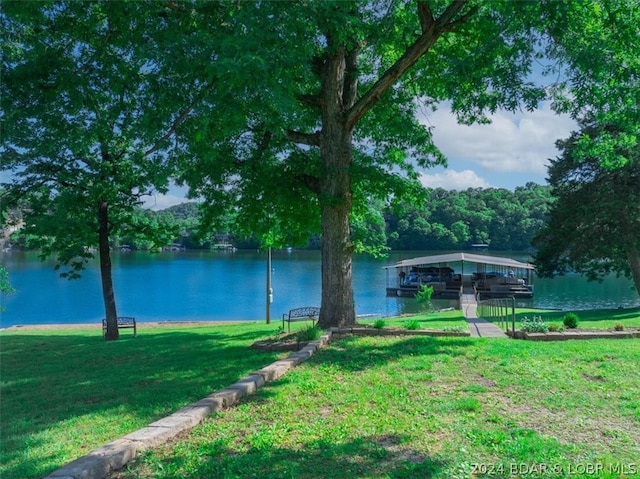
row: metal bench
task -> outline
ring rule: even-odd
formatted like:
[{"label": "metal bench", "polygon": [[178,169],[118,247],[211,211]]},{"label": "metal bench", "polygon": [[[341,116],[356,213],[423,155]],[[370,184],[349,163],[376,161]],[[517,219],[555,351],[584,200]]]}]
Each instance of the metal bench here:
[{"label": "metal bench", "polygon": [[[133,336],[136,337],[137,333],[137,328],[136,321],[134,317],[119,316],[117,319],[117,325],[118,329],[122,329],[133,328]],[[106,319],[102,319],[103,337],[106,337],[107,323]]]},{"label": "metal bench", "polygon": [[284,328],[285,322],[288,322],[288,330],[290,333],[290,326],[291,322],[298,321],[306,321],[311,320],[313,326],[318,318],[320,313],[320,307],[302,307],[289,310],[289,312],[283,314],[283,330]]}]

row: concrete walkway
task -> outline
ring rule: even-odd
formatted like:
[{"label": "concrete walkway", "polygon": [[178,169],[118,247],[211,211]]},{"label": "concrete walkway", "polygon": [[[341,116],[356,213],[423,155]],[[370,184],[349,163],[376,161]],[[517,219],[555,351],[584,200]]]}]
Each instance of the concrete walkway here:
[{"label": "concrete walkway", "polygon": [[461,307],[469,326],[471,337],[507,338],[509,337],[496,325],[478,317],[476,312],[477,308],[477,302],[473,294],[463,294],[461,298]]}]

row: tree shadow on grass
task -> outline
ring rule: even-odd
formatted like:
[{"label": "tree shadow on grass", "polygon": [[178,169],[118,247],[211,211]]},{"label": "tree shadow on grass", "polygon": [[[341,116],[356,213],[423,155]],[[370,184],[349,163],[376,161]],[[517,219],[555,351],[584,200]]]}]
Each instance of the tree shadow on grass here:
[{"label": "tree shadow on grass", "polygon": [[175,477],[258,477],[266,479],[301,477],[311,479],[315,478],[348,479],[360,477],[429,478],[451,466],[449,462],[403,446],[403,437],[394,435],[364,437],[345,442],[326,440],[310,441],[300,448],[274,446],[267,438],[264,443],[257,443],[246,452],[240,452],[229,444],[228,440],[221,439],[189,444],[168,456],[159,456],[152,452],[110,477],[114,479],[139,477],[139,470],[149,466],[153,475],[144,477],[164,478]]},{"label": "tree shadow on grass", "polygon": [[[106,342],[99,335],[14,335],[2,337],[2,406],[3,428],[2,452],[3,478],[22,478],[39,477],[75,458],[66,456],[64,450],[68,438],[55,436],[75,433],[73,427],[60,425],[70,420],[86,421],[85,429],[94,442],[86,441],[86,452],[130,432],[233,383],[242,377],[275,361],[283,355],[248,349],[250,342],[266,335],[263,331],[232,334],[205,332],[160,331],[140,335],[137,339],[124,334],[121,341]],[[405,355],[461,355],[461,348],[473,344],[467,339],[449,338],[411,337],[397,341],[379,340],[373,344],[350,337],[314,356],[313,361],[330,363],[349,371],[358,371],[392,362]],[[91,429],[96,416],[104,416],[105,428],[116,430],[115,437],[95,436]],[[54,437],[45,439],[38,433],[52,429]],[[117,425],[126,414],[127,427]],[[44,444],[53,441],[59,445]]]},{"label": "tree shadow on grass", "polygon": [[[2,417],[1,474],[3,478],[19,478],[40,477],[74,458],[64,451],[79,439],[72,436],[80,423],[86,452],[148,424],[233,383],[239,379],[281,357],[278,353],[270,353],[249,349],[252,340],[264,335],[264,331],[230,334],[211,332],[160,331],[141,334],[136,338],[125,333],[119,341],[105,342],[98,331],[95,336],[84,334],[26,335],[14,334],[2,336],[1,360],[2,364],[2,400],[0,413]],[[100,428],[115,431],[115,438],[101,433]],[[101,425],[93,426],[95,420]]]},{"label": "tree shadow on grass", "polygon": [[328,363],[348,371],[361,371],[369,368],[382,366],[390,362],[394,362],[405,356],[436,356],[440,355],[455,356],[464,354],[464,348],[474,345],[474,340],[467,338],[436,338],[427,336],[395,337],[381,337],[370,341],[361,337],[348,337],[332,343],[332,347],[322,351],[322,354],[314,356],[311,361],[317,362]]}]

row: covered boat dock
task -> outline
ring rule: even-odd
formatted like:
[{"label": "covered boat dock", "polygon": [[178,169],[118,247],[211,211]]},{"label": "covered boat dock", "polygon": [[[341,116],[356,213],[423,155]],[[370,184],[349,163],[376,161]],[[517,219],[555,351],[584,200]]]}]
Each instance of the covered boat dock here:
[{"label": "covered boat dock", "polygon": [[[433,298],[458,298],[463,294],[473,294],[476,299],[514,297],[520,299],[533,298],[532,273],[534,269],[533,265],[508,258],[459,252],[438,255],[417,257],[400,261],[395,264],[383,267],[389,272],[395,271],[395,275],[387,277],[387,295],[394,296],[413,297],[422,285],[433,286]],[[450,266],[460,264],[459,272]]]}]

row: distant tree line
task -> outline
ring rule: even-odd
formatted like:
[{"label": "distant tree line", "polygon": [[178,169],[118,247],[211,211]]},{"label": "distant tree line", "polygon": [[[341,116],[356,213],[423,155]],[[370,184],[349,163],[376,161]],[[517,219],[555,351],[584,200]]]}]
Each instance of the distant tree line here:
[{"label": "distant tree line", "polygon": [[[462,191],[450,191],[439,188],[428,190],[428,200],[422,205],[404,205],[401,210],[391,211],[383,204],[373,202],[370,207],[374,210],[367,217],[369,221],[361,221],[357,218],[352,219],[352,230],[366,245],[378,244],[378,250],[434,250],[467,249],[473,244],[487,244],[493,250],[525,250],[531,248],[531,241],[544,224],[551,200],[549,187],[529,183],[512,191],[494,188],[472,188]],[[240,249],[259,248],[258,238],[237,235],[234,229],[234,218],[230,215],[226,222],[229,226],[228,231],[219,231],[214,234],[203,234],[200,230],[198,203],[183,203],[157,212],[147,210],[140,213],[151,221],[173,222],[180,235],[171,242],[187,249],[210,249],[214,244],[229,243]],[[147,243],[129,235],[119,237],[119,243],[129,245],[134,249],[147,249]],[[313,249],[320,248],[320,238],[314,235],[303,247]],[[378,217],[380,221],[370,219]]]}]

